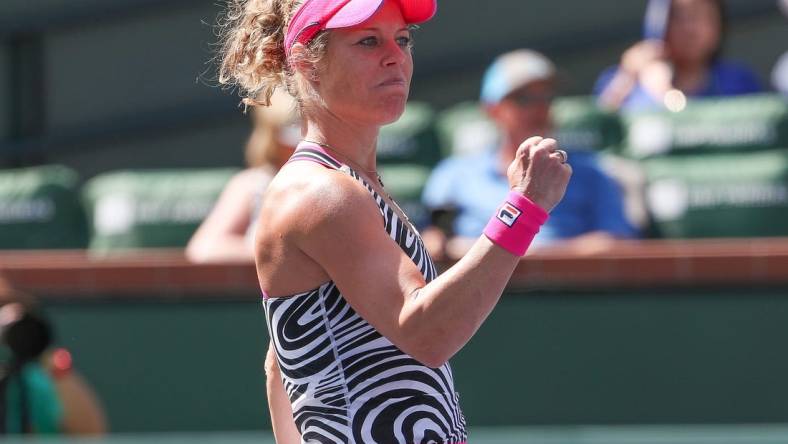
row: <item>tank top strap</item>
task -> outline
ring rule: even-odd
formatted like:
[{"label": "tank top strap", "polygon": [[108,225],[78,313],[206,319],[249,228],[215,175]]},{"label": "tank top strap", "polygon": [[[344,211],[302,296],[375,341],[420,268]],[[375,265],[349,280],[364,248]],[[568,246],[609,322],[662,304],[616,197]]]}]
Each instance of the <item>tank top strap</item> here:
[{"label": "tank top strap", "polygon": [[288,163],[296,161],[309,161],[317,163],[327,168],[339,170],[344,165],[328,153],[324,148],[317,144],[306,141],[302,141],[297,145],[296,149],[287,162]]}]

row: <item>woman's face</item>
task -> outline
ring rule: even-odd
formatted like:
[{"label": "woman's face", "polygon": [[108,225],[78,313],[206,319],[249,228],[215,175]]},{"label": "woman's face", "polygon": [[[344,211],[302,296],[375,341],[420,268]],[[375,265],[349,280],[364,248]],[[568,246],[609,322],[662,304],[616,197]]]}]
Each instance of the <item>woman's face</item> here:
[{"label": "woman's face", "polygon": [[413,70],[410,33],[396,1],[386,0],[380,10],[367,21],[353,28],[333,30],[330,36],[323,64],[319,67],[315,87],[329,112],[343,119],[366,124],[383,125],[397,120],[404,110]]},{"label": "woman's face", "polygon": [[673,0],[667,35],[667,45],[670,57],[676,62],[693,63],[708,62],[718,47],[721,36],[721,13],[713,0]]}]

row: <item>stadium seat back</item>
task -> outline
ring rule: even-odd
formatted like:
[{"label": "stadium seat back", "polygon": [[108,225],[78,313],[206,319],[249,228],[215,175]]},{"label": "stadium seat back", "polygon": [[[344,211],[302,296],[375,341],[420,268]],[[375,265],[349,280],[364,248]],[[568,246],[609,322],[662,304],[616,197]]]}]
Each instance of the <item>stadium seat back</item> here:
[{"label": "stadium seat back", "polygon": [[440,160],[441,154],[434,126],[435,113],[430,106],[424,103],[413,102],[408,104],[404,113],[399,120],[382,128],[378,141],[378,162],[382,164],[415,164],[429,166],[433,166]]},{"label": "stadium seat back", "polygon": [[716,237],[777,236],[788,236],[788,153],[788,148],[759,152],[672,156],[649,159],[644,162],[648,177],[646,199],[658,232],[664,237],[677,238]]},{"label": "stadium seat back", "polygon": [[430,168],[422,165],[410,164],[400,164],[398,165],[381,165],[379,171],[386,190],[402,208],[415,225],[420,226],[425,225],[427,218],[426,209],[421,202],[421,196],[422,192],[431,172]]},{"label": "stadium seat back", "polygon": [[[574,150],[602,150],[620,145],[623,138],[623,130],[621,121],[617,114],[604,111],[598,108],[593,98],[587,96],[557,97],[551,108],[551,115],[555,129],[555,136],[563,148]],[[499,140],[498,130],[486,114],[478,102],[463,102],[441,112],[437,119],[437,128],[444,156],[468,154],[494,148]]]},{"label": "stadium seat back", "polygon": [[55,249],[84,248],[87,242],[87,233],[85,217],[79,198],[77,173],[67,167],[58,165],[42,166],[7,170],[0,170],[0,249]]},{"label": "stadium seat back", "polygon": [[105,173],[90,180],[84,187],[83,196],[89,217],[91,232],[90,249],[94,252],[109,252],[126,249],[153,247],[184,247],[193,233],[212,208],[225,185],[237,169],[227,168],[212,169],[157,170],[145,171],[121,171]]},{"label": "stadium seat back", "polygon": [[635,113],[624,116],[626,137],[622,149],[623,154],[636,158],[645,158],[662,155],[693,154],[704,152],[738,152],[771,149],[788,146],[788,101],[779,95],[757,94],[740,97],[696,99],[689,101],[685,109],[679,112],[661,111],[652,111]]},{"label": "stadium seat back", "polygon": [[562,147],[571,150],[590,150],[599,151],[619,146],[623,138],[623,128],[618,114],[601,110],[593,97],[585,96],[577,96],[573,97],[562,97],[555,99],[551,110],[553,122],[556,128],[556,137]]},{"label": "stadium seat back", "polygon": [[489,149],[497,144],[498,138],[498,133],[494,123],[487,117],[478,102],[468,101],[459,103],[440,112],[436,119],[436,126],[443,156],[460,155],[469,154]]}]

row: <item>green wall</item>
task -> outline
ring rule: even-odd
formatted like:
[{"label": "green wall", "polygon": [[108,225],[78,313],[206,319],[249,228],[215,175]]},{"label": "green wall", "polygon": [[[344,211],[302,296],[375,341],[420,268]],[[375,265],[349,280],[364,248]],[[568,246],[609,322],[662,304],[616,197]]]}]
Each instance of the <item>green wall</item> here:
[{"label": "green wall", "polygon": [[[783,349],[788,330],[788,289],[737,291],[592,293],[532,293],[506,296],[469,344],[451,360],[463,408],[470,426],[608,424],[743,423],[781,422],[788,416],[788,358]],[[211,301],[173,299],[163,302],[150,299],[96,302],[47,302],[47,310],[58,326],[60,343],[73,349],[76,365],[90,379],[106,404],[113,430],[121,432],[235,430],[268,428],[262,365],[267,339],[261,305],[252,296]]]},{"label": "green wall", "polygon": [[76,366],[92,383],[105,404],[112,430],[117,432],[182,430],[198,431],[269,428],[265,394],[263,360],[267,344],[266,328],[261,306],[253,302],[107,302],[97,303],[52,304],[47,311],[57,326],[59,344],[71,348]]},{"label": "green wall", "polygon": [[9,135],[11,124],[10,119],[11,105],[10,100],[11,88],[11,80],[9,75],[10,57],[8,46],[0,41],[0,142],[3,142]]}]

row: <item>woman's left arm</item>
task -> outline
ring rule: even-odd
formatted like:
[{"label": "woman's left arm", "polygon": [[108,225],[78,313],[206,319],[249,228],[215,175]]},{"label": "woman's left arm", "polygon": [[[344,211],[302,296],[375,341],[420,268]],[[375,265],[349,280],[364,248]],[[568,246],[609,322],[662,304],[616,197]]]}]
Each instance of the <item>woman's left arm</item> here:
[{"label": "woman's left arm", "polygon": [[290,403],[283,385],[281,375],[273,345],[271,342],[265,359],[266,389],[269,409],[276,443],[281,444],[299,444],[301,441],[301,436],[299,431],[295,424]]}]

